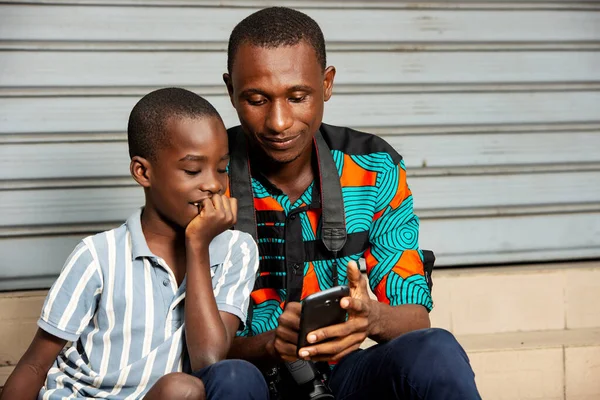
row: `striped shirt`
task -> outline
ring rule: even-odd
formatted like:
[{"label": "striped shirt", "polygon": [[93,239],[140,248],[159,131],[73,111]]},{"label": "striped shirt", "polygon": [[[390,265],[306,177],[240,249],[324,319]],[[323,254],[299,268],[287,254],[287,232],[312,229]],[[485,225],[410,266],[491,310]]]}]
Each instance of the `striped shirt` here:
[{"label": "striped shirt", "polygon": [[[184,320],[185,278],[178,288],[174,275],[163,259],[152,254],[143,235],[140,209],[118,228],[85,238],[70,255],[59,277],[48,293],[38,324],[41,329],[68,342],[49,371],[44,387],[40,391],[38,399],[89,398],[140,399],[161,376],[171,372],[188,370],[184,340]],[[211,276],[218,309],[236,315],[241,321],[245,321],[249,298],[258,268],[257,247],[249,234],[230,230],[218,235],[209,246]]]}]

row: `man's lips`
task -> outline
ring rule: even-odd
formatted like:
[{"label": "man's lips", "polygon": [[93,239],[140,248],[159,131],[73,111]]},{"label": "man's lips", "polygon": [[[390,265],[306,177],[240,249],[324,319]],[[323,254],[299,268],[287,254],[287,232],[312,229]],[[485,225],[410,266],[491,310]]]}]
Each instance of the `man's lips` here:
[{"label": "man's lips", "polygon": [[293,136],[284,138],[268,137],[263,137],[263,142],[269,147],[276,149],[286,149],[290,147],[296,139],[300,137],[300,135]]}]

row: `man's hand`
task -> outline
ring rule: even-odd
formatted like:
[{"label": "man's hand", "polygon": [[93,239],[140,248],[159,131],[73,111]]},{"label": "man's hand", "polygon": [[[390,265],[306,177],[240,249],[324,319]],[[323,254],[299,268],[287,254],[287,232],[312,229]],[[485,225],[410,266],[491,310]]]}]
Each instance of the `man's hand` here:
[{"label": "man's hand", "polygon": [[[308,342],[315,345],[302,348],[299,352],[300,357],[317,361],[336,361],[358,348],[368,335],[370,319],[376,317],[376,308],[371,306],[371,300],[368,293],[366,281],[361,274],[355,261],[350,261],[347,268],[348,282],[351,296],[343,298],[340,302],[341,307],[348,311],[348,320],[343,323],[323,328],[309,333],[307,338]],[[325,340],[331,340],[321,344]]]},{"label": "man's hand", "polygon": [[218,235],[235,224],[237,220],[237,200],[234,198],[229,198],[223,195],[215,194],[210,198],[204,199],[199,206],[199,213],[187,226],[185,232],[187,243],[194,245],[200,244],[207,245]]},{"label": "man's hand", "polygon": [[297,302],[288,302],[278,321],[278,325],[274,332],[272,340],[267,345],[267,352],[276,359],[291,362],[298,360],[297,353],[298,332],[300,327],[301,304]]}]

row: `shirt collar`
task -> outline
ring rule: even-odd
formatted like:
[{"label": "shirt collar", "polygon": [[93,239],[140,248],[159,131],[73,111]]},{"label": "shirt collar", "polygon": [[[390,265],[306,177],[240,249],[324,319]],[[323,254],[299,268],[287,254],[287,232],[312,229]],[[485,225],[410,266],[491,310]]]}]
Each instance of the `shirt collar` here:
[{"label": "shirt collar", "polygon": [[142,257],[157,258],[150,250],[148,246],[144,235],[142,230],[141,221],[141,215],[143,210],[143,206],[127,219],[126,224],[128,230],[131,236],[131,242],[132,256],[134,260]]}]

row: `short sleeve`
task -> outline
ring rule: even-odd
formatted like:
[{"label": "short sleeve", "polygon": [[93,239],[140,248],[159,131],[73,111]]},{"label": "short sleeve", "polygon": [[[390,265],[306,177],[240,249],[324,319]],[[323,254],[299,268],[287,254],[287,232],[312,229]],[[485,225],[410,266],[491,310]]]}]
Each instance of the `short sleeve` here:
[{"label": "short sleeve", "polygon": [[74,250],[68,258],[58,278],[52,286],[46,298],[38,324],[41,329],[55,336],[68,341],[76,341],[92,317],[96,309],[98,297],[102,290],[102,279],[97,261],[83,240]]},{"label": "short sleeve", "polygon": [[419,227],[419,220],[413,211],[413,201],[412,194],[407,184],[404,163],[402,159],[398,164],[391,166],[378,177],[377,207],[369,235],[370,246],[365,253],[365,258],[370,285],[379,301],[392,305],[409,304],[419,304],[431,310],[433,305],[430,292],[424,274],[422,255],[418,247]]},{"label": "short sleeve", "polygon": [[233,230],[229,240],[227,253],[222,264],[218,266],[213,277],[213,290],[216,301],[217,307],[220,311],[227,312],[237,316],[243,324],[246,322],[247,313],[249,302],[250,294],[253,288],[258,268],[258,249],[256,243],[249,234],[239,231]]}]

